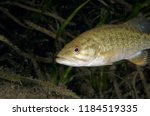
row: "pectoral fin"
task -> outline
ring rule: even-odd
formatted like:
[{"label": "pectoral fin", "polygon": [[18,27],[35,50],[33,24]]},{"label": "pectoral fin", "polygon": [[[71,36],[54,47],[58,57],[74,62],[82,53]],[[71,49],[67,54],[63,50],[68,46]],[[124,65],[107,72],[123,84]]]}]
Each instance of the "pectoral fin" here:
[{"label": "pectoral fin", "polygon": [[149,61],[149,55],[147,51],[142,51],[136,54],[132,57],[128,59],[129,61],[137,65],[143,66],[147,64]]}]

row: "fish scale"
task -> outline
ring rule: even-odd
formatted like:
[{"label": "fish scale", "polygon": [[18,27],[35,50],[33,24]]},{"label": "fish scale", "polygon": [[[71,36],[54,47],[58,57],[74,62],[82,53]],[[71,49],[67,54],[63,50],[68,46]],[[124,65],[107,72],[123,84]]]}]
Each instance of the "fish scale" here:
[{"label": "fish scale", "polygon": [[[102,38],[100,39],[99,43],[100,47],[103,44],[108,46],[106,47],[101,49],[105,50],[104,49],[106,48],[106,50],[114,48],[122,48],[124,46],[125,46],[124,48],[128,48],[128,47],[133,49],[137,49],[136,50],[149,48],[150,44],[150,39],[147,38],[149,37],[147,34],[147,36],[136,30],[131,28],[131,29],[123,27],[120,32],[120,27],[118,28],[113,28],[113,26],[108,28],[110,29],[108,30],[104,30],[100,33],[99,34],[98,32],[99,36],[98,38]],[[111,46],[109,43],[106,42],[111,42]],[[103,36],[101,37],[100,36],[103,34]],[[110,41],[105,41],[108,40]],[[141,36],[142,34],[142,38]]]},{"label": "fish scale", "polygon": [[56,62],[66,65],[79,67],[82,66],[95,66],[110,65],[117,61],[121,60],[126,59],[137,65],[144,65],[146,64],[148,60],[148,56],[146,51],[143,50],[148,49],[150,48],[150,31],[148,26],[150,26],[150,21],[146,19],[135,19],[130,21],[126,23],[115,25],[106,25],[99,27],[94,28],[87,31],[81,34],[72,41],[65,45],[65,47],[57,54],[58,58],[56,58]]}]

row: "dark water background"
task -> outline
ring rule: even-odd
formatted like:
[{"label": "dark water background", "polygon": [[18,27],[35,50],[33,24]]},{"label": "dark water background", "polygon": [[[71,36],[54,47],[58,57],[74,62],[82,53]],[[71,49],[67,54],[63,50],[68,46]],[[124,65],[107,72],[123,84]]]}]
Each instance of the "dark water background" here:
[{"label": "dark water background", "polygon": [[[87,4],[80,8],[80,10],[73,15],[73,12],[82,4],[87,0],[1,0],[0,3],[0,98],[150,98],[150,65],[148,64],[143,67],[138,67],[126,61],[122,61],[111,66],[84,68],[74,68],[57,64],[55,62],[56,55],[67,42],[71,41],[74,37],[87,30],[104,24],[121,23],[136,17],[141,17],[150,18],[150,0],[90,0]],[[71,20],[66,20],[71,16]]]}]

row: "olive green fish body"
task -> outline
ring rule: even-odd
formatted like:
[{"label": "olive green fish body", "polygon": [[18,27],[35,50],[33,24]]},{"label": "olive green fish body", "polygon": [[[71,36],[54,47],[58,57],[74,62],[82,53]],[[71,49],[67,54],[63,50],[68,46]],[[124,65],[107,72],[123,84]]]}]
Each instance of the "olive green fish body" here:
[{"label": "olive green fish body", "polygon": [[[115,57],[115,53],[120,55],[121,54],[124,59],[128,59],[133,54],[145,49],[148,49],[150,46],[150,35],[148,34],[143,33],[134,28],[126,27],[122,25],[115,26],[111,25],[111,26],[102,27],[93,29],[94,30],[90,30],[90,32],[86,32],[93,35],[89,39],[94,42],[90,42],[94,44],[90,46],[95,46],[95,49],[100,49],[96,52],[107,53],[112,52],[114,55]],[[91,34],[93,33],[95,33],[95,34]]]},{"label": "olive green fish body", "polygon": [[[150,48],[150,37],[149,33],[145,32],[147,33],[142,32],[145,27],[143,29],[142,25],[137,25],[140,27],[136,27],[136,23],[133,25],[129,25],[131,24],[129,23],[134,24],[132,22],[116,25],[105,25],[101,27],[97,27],[87,31],[83,33],[76,38],[74,40],[67,44],[65,46],[60,52],[57,59],[56,58],[56,62],[67,65],[74,66],[93,66],[110,65],[114,62],[124,59],[127,59],[132,62],[136,64],[143,65],[147,60],[147,53],[144,53],[143,50],[148,49]],[[144,61],[140,61],[143,60],[144,58]]]}]

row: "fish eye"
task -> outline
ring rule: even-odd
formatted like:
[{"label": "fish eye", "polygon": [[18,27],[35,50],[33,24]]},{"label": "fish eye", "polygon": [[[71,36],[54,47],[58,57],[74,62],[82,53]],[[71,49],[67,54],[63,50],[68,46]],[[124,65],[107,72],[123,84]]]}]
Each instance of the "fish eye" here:
[{"label": "fish eye", "polygon": [[77,52],[80,50],[77,48],[75,48],[74,51]]}]

